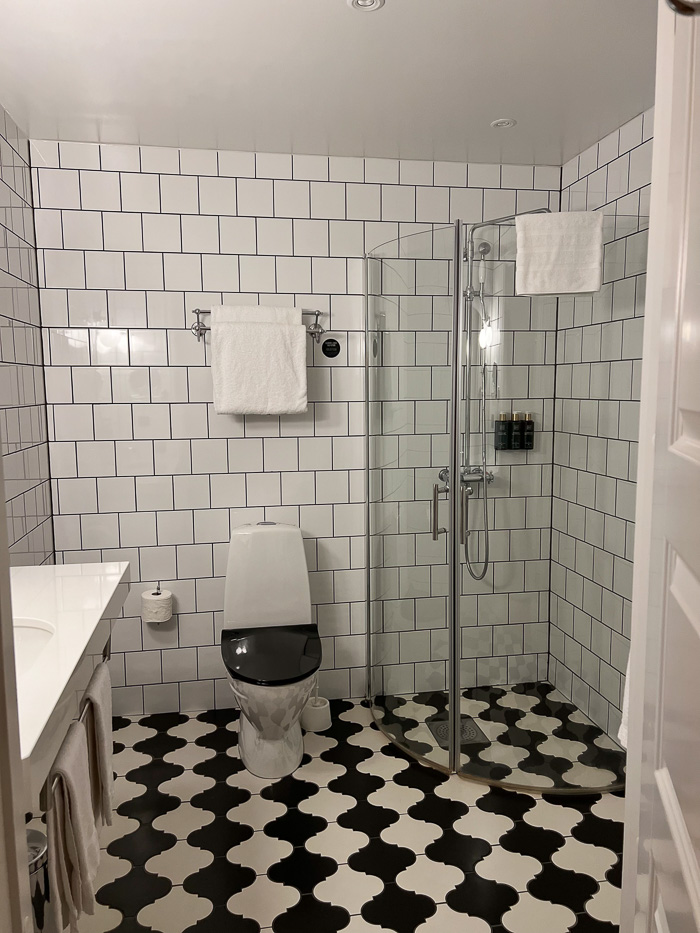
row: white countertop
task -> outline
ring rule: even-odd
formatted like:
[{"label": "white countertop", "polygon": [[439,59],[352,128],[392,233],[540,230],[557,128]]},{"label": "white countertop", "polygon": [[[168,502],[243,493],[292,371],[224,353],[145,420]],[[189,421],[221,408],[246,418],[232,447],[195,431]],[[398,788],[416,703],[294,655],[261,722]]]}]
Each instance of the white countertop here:
[{"label": "white countertop", "polygon": [[27,617],[48,621],[56,631],[26,673],[18,672],[17,683],[21,754],[24,760],[31,755],[77,666],[81,661],[99,623],[117,616],[127,593],[129,577],[129,562],[46,565],[38,567],[17,567],[11,569],[11,586],[13,618]]}]

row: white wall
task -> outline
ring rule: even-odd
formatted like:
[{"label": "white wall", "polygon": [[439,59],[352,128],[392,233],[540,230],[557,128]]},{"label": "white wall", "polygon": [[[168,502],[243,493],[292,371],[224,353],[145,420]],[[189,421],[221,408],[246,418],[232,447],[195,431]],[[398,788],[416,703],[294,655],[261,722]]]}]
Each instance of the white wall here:
[{"label": "white wall", "polygon": [[[32,156],[49,405],[58,556],[63,560],[128,558],[136,584],[115,632],[113,672],[117,712],[204,708],[229,703],[218,646],[227,542],[232,525],[264,519],[299,522],[306,538],[314,607],[325,647],[321,688],[329,696],[358,696],[364,692],[363,350],[362,255],[388,239],[460,217],[469,222],[559,201],[559,167],[497,166],[35,142]],[[189,331],[193,309],[223,302],[295,304],[328,312],[322,323],[341,343],[341,356],[329,362],[309,341],[309,414],[271,418],[219,416],[212,411],[210,374],[204,348]],[[138,618],[140,590],[157,579],[175,592],[177,616],[157,631]]]},{"label": "white wall", "polygon": [[617,733],[630,637],[638,426],[653,121],[653,112],[648,110],[563,166],[562,210],[602,210],[605,214],[604,286],[596,296],[559,300],[555,437],[552,576],[551,674],[552,682],[612,735]]},{"label": "white wall", "polygon": [[11,564],[38,564],[53,560],[53,550],[46,414],[32,202],[28,139],[0,105],[0,443],[4,464],[8,535]]}]

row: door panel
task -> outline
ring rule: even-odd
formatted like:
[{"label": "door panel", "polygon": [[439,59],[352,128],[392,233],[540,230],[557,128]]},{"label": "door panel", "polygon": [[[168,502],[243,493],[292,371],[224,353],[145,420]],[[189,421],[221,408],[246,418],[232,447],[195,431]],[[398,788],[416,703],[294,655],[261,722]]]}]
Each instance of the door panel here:
[{"label": "door panel", "polygon": [[700,763],[700,262],[700,29],[698,18],[675,16],[663,0],[659,6],[659,57],[657,65],[657,121],[652,179],[648,306],[644,351],[644,380],[641,417],[639,505],[640,517],[635,556],[630,693],[629,779],[622,930],[697,933],[700,927],[700,795],[697,788]]}]

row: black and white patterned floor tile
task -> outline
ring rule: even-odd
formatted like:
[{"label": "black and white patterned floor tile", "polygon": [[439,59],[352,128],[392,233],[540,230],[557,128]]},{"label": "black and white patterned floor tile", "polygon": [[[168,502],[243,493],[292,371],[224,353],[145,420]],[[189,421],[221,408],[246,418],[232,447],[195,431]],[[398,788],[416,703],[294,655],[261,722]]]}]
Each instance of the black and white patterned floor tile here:
[{"label": "black and white patterned floor tile", "polygon": [[116,810],[113,825],[103,830],[97,913],[81,920],[80,933],[282,933],[389,930],[398,933],[559,933],[616,933],[622,840],[622,797],[617,795],[551,796],[506,791],[439,773],[407,757],[380,733],[365,705],[333,700],[333,725],[325,734],[305,736],[305,756],[295,775],[276,781],[261,780],[244,769],[237,752],[237,711],[205,712],[195,716],[164,714],[115,721]]},{"label": "black and white patterned floor tile", "polygon": [[[624,784],[625,752],[573,704],[548,683],[537,682],[512,686],[476,687],[463,691],[461,702],[462,723],[467,732],[461,746],[462,770],[478,779],[545,791],[581,789],[591,792],[595,789],[620,789]],[[384,729],[413,753],[442,766],[448,767],[449,755],[445,742],[440,742],[440,726],[446,736],[448,711],[447,691],[432,691],[409,696],[384,695],[376,698],[374,710]]]}]

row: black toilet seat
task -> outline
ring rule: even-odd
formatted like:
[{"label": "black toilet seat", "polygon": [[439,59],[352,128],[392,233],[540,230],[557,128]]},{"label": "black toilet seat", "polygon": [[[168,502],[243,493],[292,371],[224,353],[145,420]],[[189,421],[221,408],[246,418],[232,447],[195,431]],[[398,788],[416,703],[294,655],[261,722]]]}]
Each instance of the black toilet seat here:
[{"label": "black toilet seat", "polygon": [[251,628],[223,629],[221,639],[221,647],[224,663],[232,678],[247,683],[264,686],[283,686],[298,682],[310,676],[317,671],[321,663],[322,649],[317,627],[313,624],[302,624]]}]

